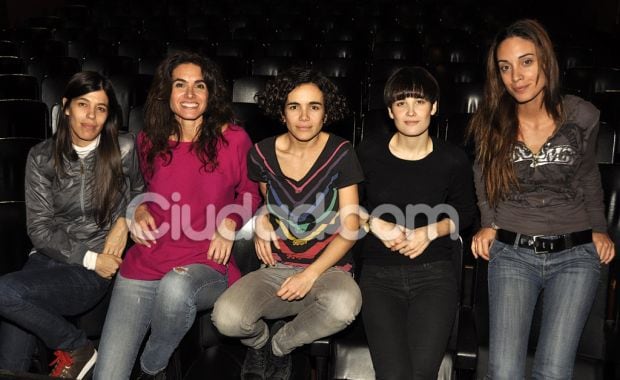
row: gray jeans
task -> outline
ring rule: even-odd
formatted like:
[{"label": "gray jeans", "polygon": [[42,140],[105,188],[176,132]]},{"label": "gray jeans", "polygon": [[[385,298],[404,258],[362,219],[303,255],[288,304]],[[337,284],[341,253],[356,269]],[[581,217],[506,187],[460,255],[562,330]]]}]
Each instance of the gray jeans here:
[{"label": "gray jeans", "polygon": [[272,351],[279,356],[287,354],[296,348],[342,330],[354,320],[361,307],[361,292],[350,274],[335,268],[328,269],[317,279],[309,293],[302,300],[292,301],[284,301],[275,295],[282,283],[289,277],[304,269],[279,264],[274,267],[262,268],[243,277],[221,295],[215,304],[212,316],[214,324],[222,334],[233,337],[239,337],[244,345],[257,349],[263,347],[269,339],[269,329],[263,319],[278,319],[295,315],[293,320],[285,324],[272,339]]}]

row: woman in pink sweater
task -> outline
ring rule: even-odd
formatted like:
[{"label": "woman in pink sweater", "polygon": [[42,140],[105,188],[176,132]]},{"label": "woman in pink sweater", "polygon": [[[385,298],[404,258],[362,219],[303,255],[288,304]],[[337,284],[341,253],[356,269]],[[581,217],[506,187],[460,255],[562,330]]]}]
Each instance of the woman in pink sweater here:
[{"label": "woman in pink sweater", "polygon": [[100,358],[95,371],[95,379],[127,379],[147,330],[151,331],[140,359],[142,378],[152,378],[164,370],[172,353],[193,323],[197,311],[210,308],[221,293],[239,277],[239,270],[229,256],[236,232],[252,215],[260,200],[256,184],[247,178],[246,155],[252,144],[244,130],[230,123],[232,113],[224,84],[218,69],[211,61],[195,53],[179,52],[168,57],[159,65],[147,99],[144,130],[138,137],[141,166],[148,192],[132,202],[136,206],[130,229],[135,245],[128,251],[116,282],[101,341]]}]

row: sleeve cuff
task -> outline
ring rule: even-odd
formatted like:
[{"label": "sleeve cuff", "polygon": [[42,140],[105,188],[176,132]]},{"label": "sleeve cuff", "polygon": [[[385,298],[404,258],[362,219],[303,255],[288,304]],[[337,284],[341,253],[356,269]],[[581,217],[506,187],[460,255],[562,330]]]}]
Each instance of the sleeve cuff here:
[{"label": "sleeve cuff", "polygon": [[85,268],[89,270],[95,270],[96,266],[96,263],[98,254],[95,252],[88,250],[85,255],[83,259],[83,263],[82,263]]},{"label": "sleeve cuff", "polygon": [[244,222],[240,215],[233,213],[226,216],[228,217],[226,218],[230,219],[236,223],[235,230],[236,231],[238,231],[243,227],[244,223]]}]

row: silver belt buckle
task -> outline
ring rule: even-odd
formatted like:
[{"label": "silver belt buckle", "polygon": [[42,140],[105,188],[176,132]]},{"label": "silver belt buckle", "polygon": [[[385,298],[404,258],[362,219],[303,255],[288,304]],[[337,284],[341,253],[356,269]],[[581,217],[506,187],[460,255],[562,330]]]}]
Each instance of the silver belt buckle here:
[{"label": "silver belt buckle", "polygon": [[532,237],[531,244],[534,250],[535,254],[545,254],[550,252],[548,250],[540,249],[536,246],[536,241],[537,243],[538,239],[543,237],[546,235],[533,235]]}]

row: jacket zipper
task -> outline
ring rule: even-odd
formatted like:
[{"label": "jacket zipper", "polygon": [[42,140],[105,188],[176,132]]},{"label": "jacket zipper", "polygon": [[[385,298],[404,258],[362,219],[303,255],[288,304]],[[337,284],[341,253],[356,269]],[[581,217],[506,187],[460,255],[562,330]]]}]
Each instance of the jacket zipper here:
[{"label": "jacket zipper", "polygon": [[80,198],[80,202],[82,214],[82,220],[86,222],[85,210],[84,189],[85,185],[84,174],[84,166],[83,161],[84,160],[80,159],[80,171],[81,185]]}]

